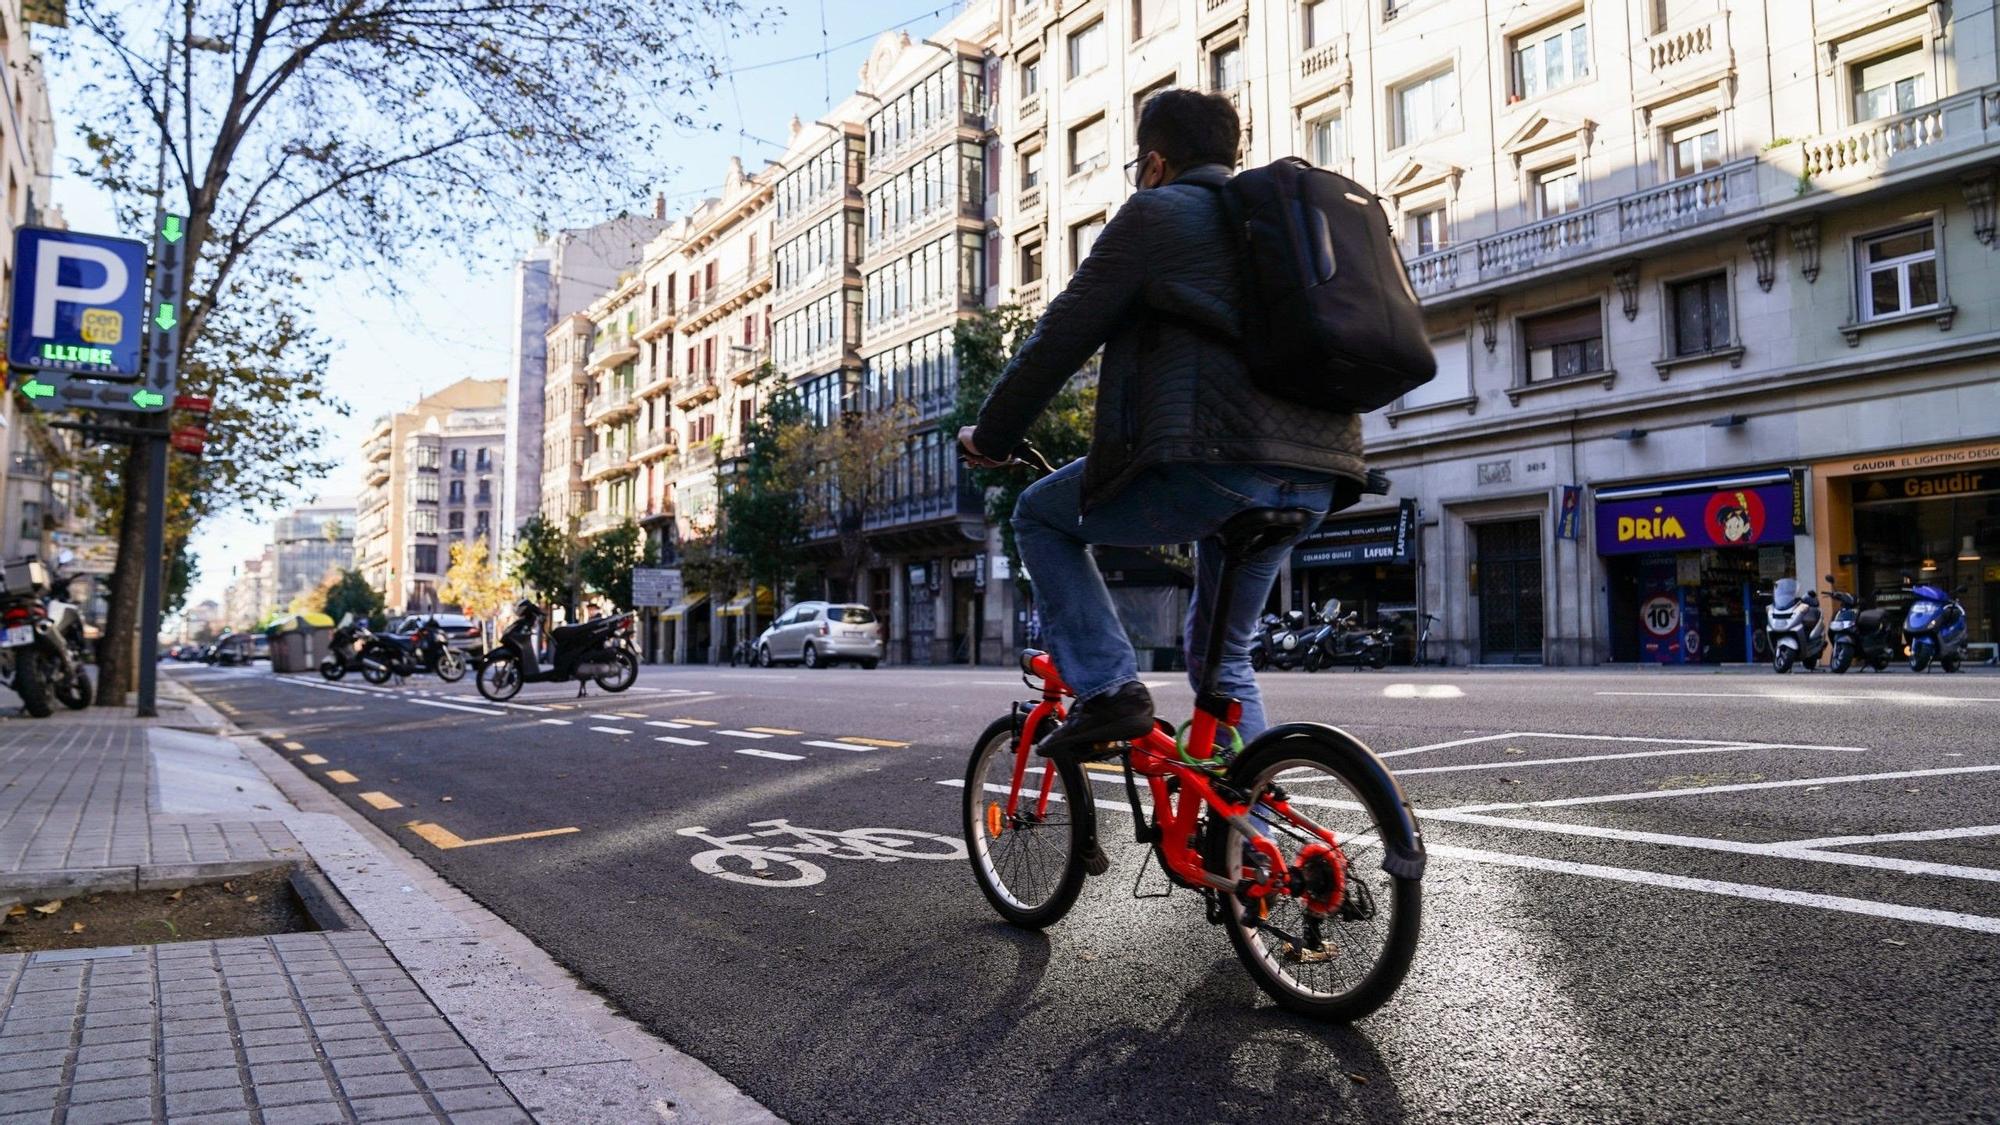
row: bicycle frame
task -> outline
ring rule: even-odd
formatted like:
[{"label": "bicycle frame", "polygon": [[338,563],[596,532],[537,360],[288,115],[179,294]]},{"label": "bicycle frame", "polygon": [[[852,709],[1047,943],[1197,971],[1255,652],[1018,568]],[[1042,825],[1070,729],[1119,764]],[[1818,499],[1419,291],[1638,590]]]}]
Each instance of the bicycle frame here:
[{"label": "bicycle frame", "polygon": [[[1165,869],[1181,883],[1255,901],[1274,894],[1293,893],[1300,884],[1275,843],[1258,827],[1251,814],[1253,805],[1217,790],[1218,778],[1211,765],[1216,736],[1225,724],[1215,715],[1199,709],[1188,728],[1186,755],[1172,734],[1158,728],[1131,744],[1129,770],[1147,779],[1154,812],[1152,824],[1136,831],[1139,841],[1156,843]],[[1037,730],[1052,716],[1062,718],[1065,698],[1072,694],[1047,654],[1035,654],[1024,670],[1042,680],[1042,697],[1022,720],[1005,812],[1010,821],[1016,813]],[[1208,871],[1197,846],[1198,822],[1204,807],[1242,832],[1263,862],[1255,867],[1240,867],[1235,881]],[[1332,833],[1296,812],[1286,798],[1279,796],[1263,802],[1264,807],[1319,841],[1300,850],[1300,867],[1307,859],[1325,855],[1334,870],[1331,893],[1307,902],[1313,910],[1327,914],[1338,909],[1345,896],[1347,860]],[[1036,816],[1045,815],[1056,769],[1044,768],[1035,803]],[[1143,811],[1134,799],[1133,816],[1144,826]],[[1227,718],[1240,718],[1240,705]]]}]

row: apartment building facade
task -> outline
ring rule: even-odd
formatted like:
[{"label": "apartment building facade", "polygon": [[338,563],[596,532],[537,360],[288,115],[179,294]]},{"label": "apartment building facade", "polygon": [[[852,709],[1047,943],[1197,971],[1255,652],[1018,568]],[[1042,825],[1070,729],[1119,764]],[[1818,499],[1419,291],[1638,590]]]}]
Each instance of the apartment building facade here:
[{"label": "apartment building facade", "polygon": [[484,538],[492,550],[501,506],[500,483],[503,477],[507,381],[465,379],[450,385],[399,412],[381,417],[364,443],[364,485],[355,505],[355,563],[393,612],[441,609],[438,594],[453,543]]},{"label": "apartment building facade", "polygon": [[280,607],[289,605],[295,597],[315,590],[329,575],[353,565],[355,502],[343,498],[296,506],[274,521],[268,578],[273,602]]},{"label": "apartment building facade", "polygon": [[[0,98],[0,188],[5,230],[0,230],[0,286],[12,292],[14,229],[24,225],[62,225],[60,212],[51,208],[51,182],[55,149],[55,130],[42,58],[30,29],[32,10],[16,2],[0,5],[0,77]],[[56,535],[85,527],[89,512],[80,508],[83,491],[62,467],[69,444],[65,436],[47,427],[35,410],[22,408],[13,395],[0,396],[0,427],[4,427],[8,455],[0,513],[0,558],[53,554]]]}]

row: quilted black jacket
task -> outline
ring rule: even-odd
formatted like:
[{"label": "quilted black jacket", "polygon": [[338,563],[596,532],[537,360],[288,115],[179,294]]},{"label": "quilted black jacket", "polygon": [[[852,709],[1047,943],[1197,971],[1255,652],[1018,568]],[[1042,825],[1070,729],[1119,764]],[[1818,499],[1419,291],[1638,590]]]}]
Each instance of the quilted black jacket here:
[{"label": "quilted black jacket", "polygon": [[1135,194],[1120,207],[1064,290],[1050,302],[1036,327],[982,405],[973,441],[981,451],[996,455],[1015,448],[1052,397],[1101,345],[1104,349],[1097,412],[1083,483],[1084,510],[1114,494],[1146,467],[1183,462],[1255,464],[1317,470],[1358,483],[1365,474],[1358,417],[1323,411],[1266,395],[1248,378],[1232,342],[1240,337],[1238,247],[1227,234],[1216,189],[1232,174],[1221,164],[1192,168],[1168,186]]}]

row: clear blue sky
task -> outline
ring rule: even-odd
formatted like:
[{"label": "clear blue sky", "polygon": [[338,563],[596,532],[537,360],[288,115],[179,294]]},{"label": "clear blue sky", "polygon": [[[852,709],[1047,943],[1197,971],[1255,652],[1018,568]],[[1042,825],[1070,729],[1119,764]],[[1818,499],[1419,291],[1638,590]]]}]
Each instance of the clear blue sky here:
[{"label": "clear blue sky", "polygon": [[[320,486],[297,497],[301,501],[352,495],[360,488],[359,444],[374,418],[462,377],[504,378],[510,358],[508,288],[512,260],[528,247],[525,235],[511,241],[499,235],[475,254],[438,253],[407,266],[422,275],[397,277],[405,292],[400,299],[386,299],[368,276],[345,277],[318,295],[321,322],[332,336],[331,387],[353,407],[349,418],[327,417],[340,467]],[[683,135],[677,144],[675,173],[656,188],[668,194],[670,214],[718,188],[729,156],[739,154],[750,169],[779,154],[792,115],[810,120],[850,93],[876,32],[898,26],[920,39],[945,22],[960,6],[955,0],[789,0],[769,31],[728,43],[729,60],[741,67],[833,49],[824,58],[751,73],[717,88],[703,117],[717,128]],[[107,201],[68,169],[82,146],[63,117],[67,95],[82,78],[75,66],[52,65],[51,81],[59,141],[54,199],[75,229],[115,234]],[[266,521],[231,514],[214,517],[197,530],[193,545],[201,566],[189,603],[220,595],[238,561],[256,556],[270,535]],[[608,216],[579,214],[564,225],[586,225]]]}]

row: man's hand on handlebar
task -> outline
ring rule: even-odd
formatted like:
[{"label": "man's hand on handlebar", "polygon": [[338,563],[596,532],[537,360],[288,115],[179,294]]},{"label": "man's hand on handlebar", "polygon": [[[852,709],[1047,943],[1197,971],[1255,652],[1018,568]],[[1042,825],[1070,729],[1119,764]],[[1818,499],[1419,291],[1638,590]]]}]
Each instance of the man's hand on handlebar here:
[{"label": "man's hand on handlebar", "polygon": [[976,427],[969,425],[961,428],[958,434],[958,440],[962,453],[962,458],[966,464],[976,468],[993,469],[1004,467],[1011,462],[1011,458],[991,458],[977,449],[973,437]]}]

